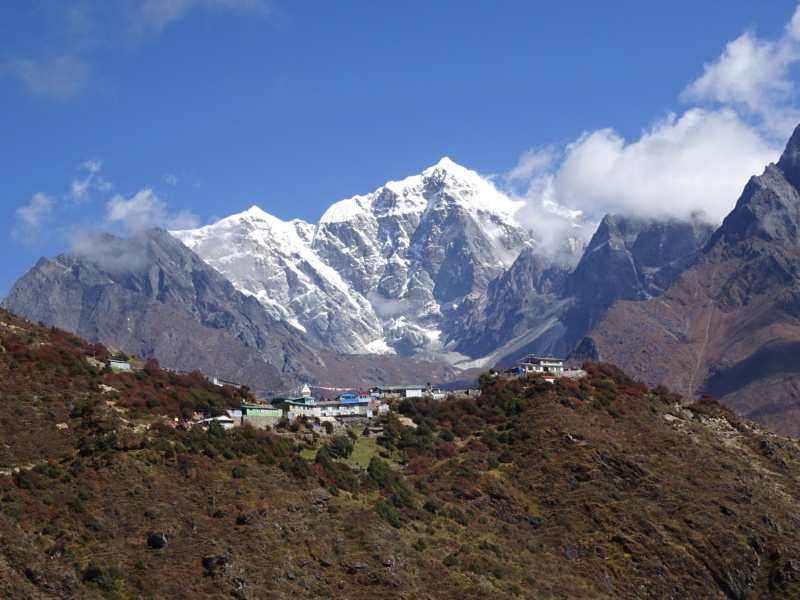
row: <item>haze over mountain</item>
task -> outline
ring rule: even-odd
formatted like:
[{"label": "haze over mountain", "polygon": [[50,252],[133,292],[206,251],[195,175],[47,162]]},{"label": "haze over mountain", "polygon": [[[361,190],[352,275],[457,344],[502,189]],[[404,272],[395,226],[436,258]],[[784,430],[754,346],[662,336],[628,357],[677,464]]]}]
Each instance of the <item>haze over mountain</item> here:
[{"label": "haze over mountain", "polygon": [[32,321],[56,326],[145,358],[159,357],[165,366],[185,370],[200,369],[218,377],[247,384],[262,394],[306,381],[352,386],[365,382],[410,382],[418,377],[440,381],[448,380],[457,372],[443,365],[413,360],[382,361],[379,357],[344,357],[328,352],[317,340],[269,314],[256,299],[234,289],[233,285],[174,237],[161,229],[143,231],[127,240],[107,235],[98,235],[91,244],[72,253],[40,261],[16,284],[3,304]]}]

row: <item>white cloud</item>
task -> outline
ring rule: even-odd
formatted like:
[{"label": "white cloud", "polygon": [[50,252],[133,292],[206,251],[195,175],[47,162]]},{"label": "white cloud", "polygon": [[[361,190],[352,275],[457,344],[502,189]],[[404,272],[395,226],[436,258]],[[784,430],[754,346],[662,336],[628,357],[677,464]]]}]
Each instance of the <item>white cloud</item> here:
[{"label": "white cloud", "polygon": [[12,230],[12,234],[13,238],[27,245],[31,245],[41,237],[41,230],[44,223],[51,215],[55,206],[55,201],[52,197],[40,192],[34,195],[28,205],[17,208],[16,215],[21,222],[20,226]]},{"label": "white cloud", "polygon": [[747,31],[738,38],[728,43],[723,53],[716,61],[705,65],[703,75],[687,87],[681,96],[683,100],[691,102],[709,101],[731,106],[742,112],[760,118],[767,133],[782,136],[794,126],[800,117],[800,112],[791,103],[796,99],[795,86],[790,76],[790,68],[800,60],[800,7],[798,7],[791,20],[785,27],[783,35],[777,40],[771,41],[758,39],[753,32]]},{"label": "white cloud", "polygon": [[19,218],[24,222],[27,227],[34,228],[40,227],[45,218],[51,214],[54,204],[53,198],[40,192],[35,194],[28,205],[18,208],[16,212]]},{"label": "white cloud", "polygon": [[[113,186],[99,176],[103,164],[97,158],[83,162],[79,168],[86,171],[84,179],[73,179],[68,191],[53,196],[42,192],[36,193],[27,205],[19,207],[16,211],[17,223],[11,233],[14,240],[29,246],[53,237],[69,240],[72,250],[95,256],[104,251],[91,248],[104,248],[113,242],[101,242],[111,234],[95,234],[99,230],[122,236],[127,236],[146,228],[159,227],[166,229],[190,229],[198,227],[199,219],[188,210],[172,211],[153,189],[143,189],[128,198],[118,194],[109,199],[109,193]],[[109,247],[108,265],[117,264],[122,269],[129,259],[118,256],[118,249]],[[96,210],[96,202],[102,198],[105,203],[105,212]],[[92,260],[103,261],[102,256]],[[94,205],[84,204],[94,200]]]},{"label": "white cloud", "polygon": [[135,240],[126,240],[101,232],[78,231],[70,234],[71,252],[77,256],[94,263],[104,269],[115,272],[128,272],[143,268],[147,263],[147,255],[146,250],[141,244],[137,244]]},{"label": "white cloud", "polygon": [[565,157],[552,181],[552,200],[569,207],[580,209],[598,217],[610,212],[623,212],[645,217],[651,216],[684,218],[701,209],[714,222],[720,222],[731,209],[750,176],[761,172],[765,165],[777,158],[780,150],[764,140],[757,130],[743,122],[733,110],[709,111],[695,108],[688,111],[678,118],[674,115],[656,123],[635,142],[628,143],[610,128],[586,134],[568,146]]},{"label": "white cloud", "polygon": [[[90,81],[93,70],[91,66],[97,54],[122,49],[129,50],[149,39],[162,33],[167,27],[184,19],[194,10],[213,10],[234,13],[249,17],[273,16],[272,0],[119,0],[111,1],[54,2],[45,10],[29,10],[30,18],[43,18],[47,20],[46,30],[41,40],[33,40],[34,48],[40,47],[28,56],[15,56],[0,63],[0,69],[8,72],[20,79],[33,93],[59,99],[68,99],[80,93]],[[27,24],[23,22],[13,25],[24,31]]]},{"label": "white cloud", "polygon": [[144,0],[134,18],[134,27],[142,28],[154,32],[160,32],[171,23],[181,20],[192,10],[199,7],[205,8],[229,10],[252,15],[265,15],[271,13],[271,4],[265,0]]},{"label": "white cloud", "polygon": [[74,96],[84,87],[88,80],[90,72],[90,67],[84,60],[78,57],[69,55],[51,59],[45,59],[38,61],[27,59],[12,59],[7,64],[8,69],[14,74],[34,93],[59,99],[67,99]]},{"label": "white cloud", "polygon": [[732,208],[749,178],[762,172],[766,165],[776,160],[800,118],[792,69],[800,60],[800,10],[799,6],[780,38],[773,41],[762,40],[749,31],[727,45],[718,59],[706,65],[702,76],[688,86],[681,95],[683,102],[696,102],[682,114],[672,114],[654,121],[636,140],[628,141],[611,128],[583,133],[578,139],[560,149],[531,150],[523,154],[517,166],[503,177],[509,186],[518,190],[524,184],[527,204],[517,215],[544,244],[556,243],[567,233],[566,222],[553,221],[545,209],[548,203],[579,210],[596,221],[607,213],[622,212],[646,218],[650,217],[686,219],[701,210],[712,223],[719,223]]},{"label": "white cloud", "polygon": [[80,166],[87,171],[85,179],[73,179],[71,183],[70,197],[75,201],[81,202],[89,200],[89,190],[94,189],[101,191],[108,191],[112,188],[111,184],[107,182],[96,174],[101,170],[102,163],[98,160],[88,160]]},{"label": "white cloud", "polygon": [[158,32],[172,22],[182,19],[197,2],[197,0],[145,0],[140,7],[138,15],[138,25],[145,27],[150,30]]},{"label": "white cloud", "polygon": [[413,301],[405,300],[400,300],[387,298],[375,291],[371,291],[366,294],[367,301],[368,300],[377,314],[382,317],[397,316],[407,313],[416,307]]},{"label": "white cloud", "polygon": [[152,189],[143,189],[130,198],[125,198],[121,195],[114,196],[106,205],[106,221],[110,224],[120,225],[130,233],[153,227],[160,227],[166,229],[190,229],[198,226],[198,218],[187,210],[176,213],[168,211],[166,203],[158,197]]},{"label": "white cloud", "polygon": [[552,166],[556,158],[556,148],[549,147],[540,149],[531,149],[525,152],[520,158],[517,165],[513,169],[507,173],[505,177],[508,181],[512,182],[529,179],[535,175],[543,172]]}]

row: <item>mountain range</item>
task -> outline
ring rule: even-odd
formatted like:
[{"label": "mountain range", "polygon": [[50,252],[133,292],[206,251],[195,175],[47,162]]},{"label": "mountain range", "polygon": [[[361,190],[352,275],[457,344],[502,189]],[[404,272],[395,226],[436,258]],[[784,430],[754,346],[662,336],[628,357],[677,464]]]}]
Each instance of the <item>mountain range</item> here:
[{"label": "mountain range", "polygon": [[257,389],[274,389],[302,380],[323,385],[356,385],[360,376],[376,383],[415,377],[438,381],[470,378],[463,370],[507,362],[528,351],[565,355],[615,299],[644,299],[660,292],[704,244],[712,229],[698,220],[694,223],[644,221],[622,216],[606,216],[587,247],[583,237],[592,224],[578,212],[546,203],[541,210],[565,232],[555,247],[545,247],[517,218],[521,203],[499,192],[491,182],[446,158],[419,175],[389,183],[372,193],[333,203],[316,225],[299,220],[284,222],[255,207],[197,230],[142,232],[125,241],[104,233],[54,259],[43,259],[15,284],[3,306],[29,319],[57,326],[142,356],[157,356],[176,368],[209,368],[225,377],[252,382]]},{"label": "mountain range", "polygon": [[300,381],[332,386],[404,381],[467,382],[478,369],[508,364],[527,352],[615,362],[649,385],[665,384],[690,398],[709,392],[739,411],[788,435],[800,432],[796,354],[798,340],[796,267],[800,218],[800,135],[796,130],[780,160],[748,183],[735,208],[717,229],[700,212],[682,221],[609,213],[595,226],[581,213],[545,203],[537,216],[557,223],[557,242],[543,244],[520,202],[500,192],[491,181],[445,158],[420,174],[389,183],[371,193],[334,203],[316,224],[298,220],[283,222],[257,207],[196,230],[142,232],[126,241],[105,234],[63,256],[42,260],[16,283],[3,306],[33,321],[41,321],[146,357],[158,355],[168,366],[211,369],[232,380],[254,382],[257,391],[292,385]]}]

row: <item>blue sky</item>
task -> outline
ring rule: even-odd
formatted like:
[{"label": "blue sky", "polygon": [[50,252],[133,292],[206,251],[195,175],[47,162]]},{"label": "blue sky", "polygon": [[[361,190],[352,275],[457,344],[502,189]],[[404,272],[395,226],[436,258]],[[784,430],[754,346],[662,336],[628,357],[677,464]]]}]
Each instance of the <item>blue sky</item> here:
[{"label": "blue sky", "polygon": [[777,157],[800,116],[796,92],[800,23],[796,1],[593,2],[463,1],[149,0],[0,1],[0,138],[2,193],[0,298],[40,256],[56,256],[93,228],[127,235],[142,226],[182,227],[205,224],[256,205],[280,218],[316,221],[331,203],[420,172],[444,156],[494,179],[498,186],[528,201],[525,220],[534,223],[542,201],[554,201],[597,218],[609,210],[680,216],[701,208],[716,222],[731,208],[747,179]]}]

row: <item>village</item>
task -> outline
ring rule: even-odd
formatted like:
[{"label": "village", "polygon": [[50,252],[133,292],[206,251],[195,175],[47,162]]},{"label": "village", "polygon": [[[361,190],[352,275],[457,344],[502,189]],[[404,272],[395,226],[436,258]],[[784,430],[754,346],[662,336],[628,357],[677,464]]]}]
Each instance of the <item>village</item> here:
[{"label": "village", "polygon": [[[168,424],[175,427],[209,426],[213,422],[225,429],[245,425],[263,429],[273,429],[281,422],[301,420],[311,429],[323,435],[341,431],[351,426],[370,427],[380,417],[396,409],[401,400],[412,398],[425,398],[438,401],[461,397],[478,396],[481,392],[478,387],[459,390],[448,390],[428,384],[422,385],[388,385],[374,386],[366,390],[348,390],[332,398],[323,397],[331,388],[318,387],[316,396],[306,383],[292,394],[277,395],[269,400],[260,399],[250,404],[225,409],[224,414],[209,416],[195,420],[177,420]],[[563,359],[533,355],[527,355],[505,370],[490,369],[484,376],[509,379],[534,375],[544,382],[553,384],[559,377],[580,378],[584,373],[579,369],[566,369]],[[243,387],[237,383],[203,374],[206,379],[217,386]],[[129,360],[110,359],[110,367],[119,370],[132,370]],[[378,434],[380,427],[373,427]]]}]

